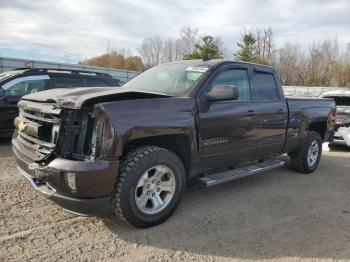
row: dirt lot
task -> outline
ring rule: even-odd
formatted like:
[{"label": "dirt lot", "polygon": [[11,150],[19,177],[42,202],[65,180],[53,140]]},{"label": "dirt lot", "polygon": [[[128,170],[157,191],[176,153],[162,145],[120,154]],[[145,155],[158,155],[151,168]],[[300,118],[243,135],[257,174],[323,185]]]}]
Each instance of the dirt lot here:
[{"label": "dirt lot", "polygon": [[175,215],[164,224],[150,229],[140,230],[121,224],[117,224],[109,219],[79,217],[65,212],[32,190],[25,180],[16,172],[15,163],[8,141],[1,141],[0,146],[0,261],[53,261],[57,260],[74,261],[180,261],[198,260],[202,261],[251,260],[267,259],[278,260],[350,259],[350,150],[339,148],[335,151],[325,152],[319,168],[313,175],[305,176],[297,174],[284,168],[210,188],[187,193]]}]

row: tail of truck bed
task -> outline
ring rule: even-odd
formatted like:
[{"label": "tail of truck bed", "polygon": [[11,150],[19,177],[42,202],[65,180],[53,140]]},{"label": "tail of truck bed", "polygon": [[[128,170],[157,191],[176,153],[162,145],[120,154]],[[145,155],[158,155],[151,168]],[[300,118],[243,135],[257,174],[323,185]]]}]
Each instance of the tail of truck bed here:
[{"label": "tail of truck bed", "polygon": [[336,112],[335,103],[333,99],[313,98],[285,97],[289,110],[288,128],[286,132],[287,136],[284,152],[291,152],[298,147],[303,137],[310,131],[318,132],[321,136],[324,142],[329,141],[333,134]]}]

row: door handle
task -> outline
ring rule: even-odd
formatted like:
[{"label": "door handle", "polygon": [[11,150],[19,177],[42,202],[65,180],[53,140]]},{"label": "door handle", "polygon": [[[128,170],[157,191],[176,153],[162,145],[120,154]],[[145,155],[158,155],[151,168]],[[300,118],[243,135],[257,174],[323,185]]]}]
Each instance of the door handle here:
[{"label": "door handle", "polygon": [[255,116],[256,115],[255,111],[251,110],[250,110],[246,112],[246,116]]},{"label": "door handle", "polygon": [[284,114],[284,110],[282,109],[278,109],[277,112],[277,114]]}]

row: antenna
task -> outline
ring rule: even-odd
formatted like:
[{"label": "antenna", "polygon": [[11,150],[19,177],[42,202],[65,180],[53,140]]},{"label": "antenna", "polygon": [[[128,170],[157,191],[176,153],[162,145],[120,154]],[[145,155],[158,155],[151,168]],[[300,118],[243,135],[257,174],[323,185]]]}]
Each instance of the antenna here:
[{"label": "antenna", "polygon": [[109,68],[110,61],[109,50],[109,40],[108,38],[107,45],[107,68]]},{"label": "antenna", "polygon": [[203,58],[203,61],[207,61],[210,60],[209,55],[207,54],[205,54]]}]

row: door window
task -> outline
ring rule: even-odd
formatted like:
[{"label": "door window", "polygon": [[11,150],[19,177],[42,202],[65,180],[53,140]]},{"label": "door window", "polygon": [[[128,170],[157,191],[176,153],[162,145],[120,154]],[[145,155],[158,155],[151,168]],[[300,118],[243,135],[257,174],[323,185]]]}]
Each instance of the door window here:
[{"label": "door window", "polygon": [[245,102],[250,101],[250,88],[248,75],[247,70],[241,69],[229,69],[219,73],[213,81],[212,81],[210,90],[213,86],[220,85],[230,85],[237,86],[239,91],[239,95],[238,99],[233,101]]},{"label": "door window", "polygon": [[265,102],[270,101],[274,101],[279,100],[279,96],[278,94],[276,82],[273,74],[269,73],[264,73],[256,72],[255,75],[254,79],[256,87],[255,89],[256,97],[257,101]]},{"label": "door window", "polygon": [[22,96],[33,93],[45,90],[45,88],[50,77],[46,76],[27,76],[29,77],[24,77],[16,79],[13,80],[3,85],[2,87],[5,91],[5,96]]}]

